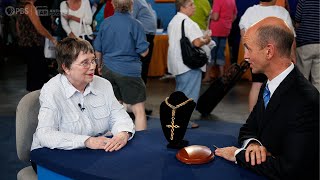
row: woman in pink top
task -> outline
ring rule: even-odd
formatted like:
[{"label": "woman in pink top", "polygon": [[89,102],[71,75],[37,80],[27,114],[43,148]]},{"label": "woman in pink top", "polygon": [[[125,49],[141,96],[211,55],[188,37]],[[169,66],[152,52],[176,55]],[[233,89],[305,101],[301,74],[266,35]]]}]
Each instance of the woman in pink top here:
[{"label": "woman in pink top", "polygon": [[224,51],[226,44],[226,40],[230,33],[231,27],[232,27],[232,23],[235,19],[236,18],[237,10],[235,0],[214,0],[212,12],[210,18],[210,23],[209,27],[212,32],[212,39],[216,42],[217,46],[216,47],[212,49],[211,54],[212,59],[211,64],[207,66],[208,68],[207,72],[203,81],[210,81],[209,71],[208,71],[212,65],[217,65],[219,66],[220,76],[222,76],[225,63],[225,58]]}]

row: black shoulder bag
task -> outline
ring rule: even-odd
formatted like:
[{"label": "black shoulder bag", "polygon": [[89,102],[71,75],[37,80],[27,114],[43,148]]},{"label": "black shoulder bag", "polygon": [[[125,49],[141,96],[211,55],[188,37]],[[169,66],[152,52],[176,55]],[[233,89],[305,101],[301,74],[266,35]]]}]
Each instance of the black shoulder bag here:
[{"label": "black shoulder bag", "polygon": [[182,36],[180,40],[181,50],[182,55],[183,63],[191,69],[195,69],[199,68],[203,66],[208,62],[208,58],[205,52],[205,51],[200,48],[193,46],[189,40],[185,35],[184,26],[184,24],[185,18],[182,22],[181,28],[182,30]]}]

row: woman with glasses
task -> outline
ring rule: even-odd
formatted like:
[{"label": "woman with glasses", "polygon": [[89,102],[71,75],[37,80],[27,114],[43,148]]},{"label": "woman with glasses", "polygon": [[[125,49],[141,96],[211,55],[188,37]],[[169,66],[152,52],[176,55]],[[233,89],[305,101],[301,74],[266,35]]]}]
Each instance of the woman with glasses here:
[{"label": "woman with glasses", "polygon": [[[57,56],[58,70],[59,74],[52,78],[45,84],[41,90],[39,99],[40,101],[40,109],[38,117],[39,122],[35,133],[33,139],[31,150],[43,147],[69,150],[81,148],[102,149],[109,152],[116,151],[122,148],[126,145],[128,140],[132,138],[135,131],[133,122],[122,106],[115,97],[110,82],[103,78],[94,75],[96,65],[96,61],[93,49],[89,42],[78,38],[70,38],[68,37],[57,44]],[[110,138],[106,137],[108,135],[114,135]]]}]

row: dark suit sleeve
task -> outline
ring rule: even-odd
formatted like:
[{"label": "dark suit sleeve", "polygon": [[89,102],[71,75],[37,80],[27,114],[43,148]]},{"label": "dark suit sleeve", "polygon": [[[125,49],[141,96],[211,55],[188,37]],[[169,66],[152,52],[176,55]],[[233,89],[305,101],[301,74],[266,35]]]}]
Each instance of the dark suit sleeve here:
[{"label": "dark suit sleeve", "polygon": [[[262,91],[260,88],[260,90],[258,101],[257,103],[250,114],[246,122],[240,129],[238,138],[238,142],[241,146],[242,145],[244,140],[246,140],[250,138],[253,138],[258,139],[258,118],[257,116],[259,112],[261,98],[260,96],[262,96]],[[263,85],[262,87],[264,87]]]},{"label": "dark suit sleeve", "polygon": [[[266,162],[259,165],[251,166],[250,161],[248,164],[245,160],[245,150],[242,151],[237,154],[236,158],[239,165],[250,169],[271,179],[319,179],[317,174],[319,166],[319,93],[314,98],[314,102],[303,103],[300,107],[298,111],[291,113],[295,113],[295,119],[291,120],[288,120],[288,133],[282,135],[284,136],[281,151],[277,156],[273,157],[268,156]],[[253,136],[251,129],[253,125],[246,123],[247,125],[242,128],[240,134],[241,135],[240,139],[248,136]],[[249,118],[248,121],[255,123],[254,117],[250,117],[254,119]]]},{"label": "dark suit sleeve", "polygon": [[249,116],[249,117],[246,122],[240,129],[238,138],[238,142],[242,147],[243,141],[244,141],[250,138],[253,138],[258,139],[257,135],[257,131],[258,127],[257,122],[255,116],[255,112],[252,112]]}]

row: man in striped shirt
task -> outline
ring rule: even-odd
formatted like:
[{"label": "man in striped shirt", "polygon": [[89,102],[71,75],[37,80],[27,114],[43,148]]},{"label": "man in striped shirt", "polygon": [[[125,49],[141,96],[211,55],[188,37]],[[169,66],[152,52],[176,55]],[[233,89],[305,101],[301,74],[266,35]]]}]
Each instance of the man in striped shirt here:
[{"label": "man in striped shirt", "polygon": [[320,91],[320,75],[319,71],[320,67],[320,22],[319,24],[320,16],[319,11],[320,7],[319,4],[319,0],[299,0],[297,7],[295,18],[296,20],[296,30],[297,38],[296,36],[297,50],[296,48],[297,56],[297,66],[304,76]]}]

